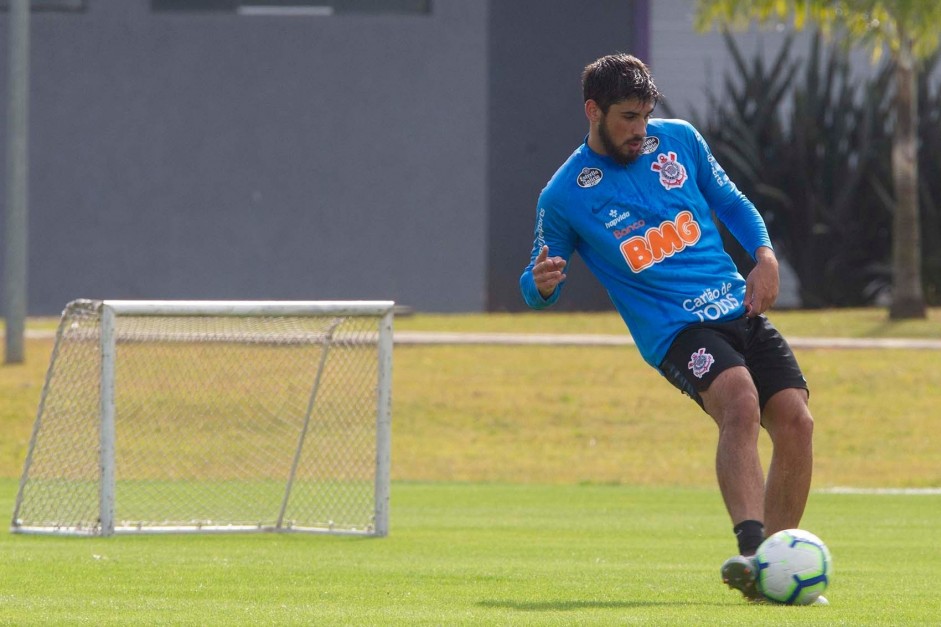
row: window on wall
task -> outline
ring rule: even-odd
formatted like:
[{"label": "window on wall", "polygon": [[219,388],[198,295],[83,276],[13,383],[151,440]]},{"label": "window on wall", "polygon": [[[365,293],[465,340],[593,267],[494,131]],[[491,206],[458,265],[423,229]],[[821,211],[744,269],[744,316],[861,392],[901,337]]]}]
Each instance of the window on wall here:
[{"label": "window on wall", "polygon": [[154,12],[216,12],[237,13],[243,15],[318,15],[325,16],[349,14],[426,14],[431,13],[432,0],[151,0],[151,7]]},{"label": "window on wall", "polygon": [[[83,11],[85,8],[86,0],[29,0],[29,5],[32,11]],[[0,11],[8,12],[12,0],[0,0]]]}]

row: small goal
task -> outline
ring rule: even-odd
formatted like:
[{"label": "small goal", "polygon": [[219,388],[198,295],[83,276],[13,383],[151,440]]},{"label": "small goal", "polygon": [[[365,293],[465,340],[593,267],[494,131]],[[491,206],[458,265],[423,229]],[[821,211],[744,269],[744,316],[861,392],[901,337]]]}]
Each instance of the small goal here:
[{"label": "small goal", "polygon": [[66,306],[59,325],[16,500],[11,529],[15,533],[78,535],[209,532],[307,532],[385,536],[388,532],[389,506],[393,302],[387,301],[179,301],[76,300]]}]

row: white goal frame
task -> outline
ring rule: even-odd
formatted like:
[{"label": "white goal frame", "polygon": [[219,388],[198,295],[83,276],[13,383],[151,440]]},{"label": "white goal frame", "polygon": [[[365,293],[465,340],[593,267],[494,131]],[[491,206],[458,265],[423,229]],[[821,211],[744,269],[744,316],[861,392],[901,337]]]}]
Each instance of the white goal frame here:
[{"label": "white goal frame", "polygon": [[[43,392],[17,496],[11,527],[13,533],[57,535],[108,535],[137,533],[170,533],[293,532],[350,534],[383,537],[388,534],[391,466],[391,400],[394,302],[385,300],[367,301],[259,301],[103,300],[94,302],[100,314],[99,349],[100,353],[99,462],[99,520],[96,527],[80,530],[20,524],[19,514],[41,420],[52,363]],[[115,517],[116,450],[115,415],[115,372],[117,319],[122,316],[211,316],[215,317],[278,316],[367,316],[378,317],[376,382],[374,519],[371,528],[355,531],[324,528],[301,528],[284,524],[284,515],[317,393],[327,349],[323,349],[301,434],[299,434],[290,476],[287,480],[280,512],[274,525],[174,527],[145,528],[116,526]],[[55,359],[61,328],[51,359]]]}]

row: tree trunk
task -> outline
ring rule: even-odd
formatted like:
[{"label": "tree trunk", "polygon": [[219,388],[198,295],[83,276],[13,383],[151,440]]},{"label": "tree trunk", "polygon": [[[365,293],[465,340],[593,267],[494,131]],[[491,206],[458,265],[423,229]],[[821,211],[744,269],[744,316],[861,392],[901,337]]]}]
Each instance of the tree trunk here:
[{"label": "tree trunk", "polygon": [[896,201],[893,222],[892,245],[892,269],[893,275],[892,302],[889,313],[890,319],[895,320],[926,317],[926,308],[922,286],[921,263],[922,258],[917,187],[918,179],[917,146],[917,87],[911,41],[907,33],[902,33],[900,51],[897,58],[895,71],[896,93],[895,107],[897,117],[891,156],[893,181]]}]

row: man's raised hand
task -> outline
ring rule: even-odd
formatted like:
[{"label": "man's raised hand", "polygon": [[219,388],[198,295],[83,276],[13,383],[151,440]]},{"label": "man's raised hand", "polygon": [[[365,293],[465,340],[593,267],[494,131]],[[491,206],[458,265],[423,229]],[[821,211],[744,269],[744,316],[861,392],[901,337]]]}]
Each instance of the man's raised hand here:
[{"label": "man's raised hand", "polygon": [[535,261],[532,272],[536,287],[543,298],[549,298],[561,282],[565,280],[566,276],[563,271],[566,265],[566,261],[561,257],[557,256],[553,257],[549,257],[549,248],[545,244],[541,249]]}]

